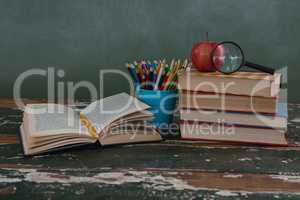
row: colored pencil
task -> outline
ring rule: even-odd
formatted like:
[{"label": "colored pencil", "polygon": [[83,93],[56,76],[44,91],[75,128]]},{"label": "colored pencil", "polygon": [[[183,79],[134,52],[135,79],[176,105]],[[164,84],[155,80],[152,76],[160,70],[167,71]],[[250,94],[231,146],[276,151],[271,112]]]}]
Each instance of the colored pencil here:
[{"label": "colored pencil", "polygon": [[133,79],[134,83],[137,84],[139,83],[139,79],[137,75],[136,70],[134,66],[134,65],[127,63],[126,64],[127,68],[130,74]]},{"label": "colored pencil", "polygon": [[156,80],[154,89],[157,90],[159,86],[160,81],[164,70],[163,67],[164,63],[160,62],[158,67],[157,78]]},{"label": "colored pencil", "polygon": [[162,59],[158,60],[151,61],[147,60],[135,61],[132,63],[134,64],[126,63],[129,73],[133,80],[136,85],[140,84],[142,88],[152,90],[176,90],[177,86],[178,73],[182,70],[186,70],[191,67],[191,62],[190,64],[186,58],[183,62],[179,59],[178,60],[172,59],[169,65],[167,64],[165,59],[161,60]]}]

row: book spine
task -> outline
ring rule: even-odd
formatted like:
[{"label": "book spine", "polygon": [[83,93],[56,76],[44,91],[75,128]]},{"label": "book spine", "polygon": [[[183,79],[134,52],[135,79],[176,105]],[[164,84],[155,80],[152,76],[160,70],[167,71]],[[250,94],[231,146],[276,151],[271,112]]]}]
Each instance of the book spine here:
[{"label": "book spine", "polygon": [[[202,108],[195,108],[185,107],[181,107],[180,110],[189,111],[196,111],[200,112],[204,111],[203,112],[207,111],[212,112],[222,112],[236,114],[240,114],[251,115],[249,114],[253,115],[255,113],[247,111],[243,110],[225,110],[214,108],[216,109]],[[257,114],[261,114],[261,115],[273,117],[277,116],[277,114],[275,113],[258,112],[257,112],[256,112]],[[284,118],[288,118],[286,117],[281,117]]]},{"label": "book spine", "polygon": [[294,147],[295,145],[287,143],[285,144],[277,144],[264,142],[260,142],[244,141],[237,141],[233,139],[231,140],[219,140],[207,139],[195,138],[182,136],[181,139],[184,140],[191,141],[216,142],[216,144],[220,143],[223,147],[224,143],[225,143],[229,145],[240,145],[242,144],[246,146],[257,145],[262,146],[279,147],[277,148],[284,147]]},{"label": "book spine", "polygon": [[256,98],[254,97],[261,98],[273,99],[277,99],[280,97],[276,96],[267,96],[269,97],[263,96],[254,96],[242,94],[226,93],[218,93],[211,91],[212,92],[206,91],[198,91],[185,89],[181,89],[180,88],[179,93],[183,94],[192,95],[223,95],[232,96],[243,97],[247,97]]},{"label": "book spine", "polygon": [[182,90],[194,91],[199,92],[205,92],[226,94],[237,95],[252,96],[272,98],[276,98],[279,92],[280,78],[274,77],[276,78],[271,80],[265,79],[259,80],[255,79],[237,78],[229,78],[209,76],[195,76],[195,74],[185,73],[179,77],[179,84],[178,88]]},{"label": "book spine", "polygon": [[266,113],[275,115],[277,111],[276,104],[277,106],[277,99],[272,98],[254,97],[250,97],[226,95],[222,95],[192,94],[184,94],[180,93],[179,104],[179,108],[184,109],[188,108],[197,110],[198,109],[222,110],[227,111],[245,112],[250,113]]},{"label": "book spine", "polygon": [[221,125],[226,128],[227,127],[231,127],[248,128],[254,128],[259,130],[260,129],[265,129],[270,130],[268,129],[275,130],[279,130],[284,131],[287,129],[278,127],[264,126],[251,125],[241,124],[237,124],[222,122],[223,123],[212,122],[204,121],[186,120],[182,120],[182,119],[178,122],[181,124],[195,124],[202,125],[200,124],[215,125]]}]

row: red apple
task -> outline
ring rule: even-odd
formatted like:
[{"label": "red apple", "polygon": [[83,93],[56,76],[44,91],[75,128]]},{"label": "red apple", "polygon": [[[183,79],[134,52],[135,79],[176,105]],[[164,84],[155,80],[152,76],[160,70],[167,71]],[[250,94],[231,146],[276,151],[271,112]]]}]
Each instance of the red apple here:
[{"label": "red apple", "polygon": [[[210,72],[215,71],[215,67],[213,65],[211,61],[211,53],[218,43],[213,41],[205,41],[197,43],[193,46],[191,54],[191,59],[194,66],[197,67],[198,70],[202,72]],[[215,53],[219,55],[223,54],[222,48],[220,48],[218,47]],[[221,64],[217,63],[218,65],[217,67]]]}]

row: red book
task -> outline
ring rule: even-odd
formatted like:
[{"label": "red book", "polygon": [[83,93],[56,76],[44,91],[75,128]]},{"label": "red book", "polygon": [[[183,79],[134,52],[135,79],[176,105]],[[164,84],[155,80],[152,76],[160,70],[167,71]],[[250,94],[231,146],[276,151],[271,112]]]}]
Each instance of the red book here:
[{"label": "red book", "polygon": [[243,96],[252,96],[272,98],[276,98],[278,95],[280,87],[280,80],[281,74],[277,73],[273,75],[265,73],[257,72],[238,72],[231,74],[227,75],[216,72],[204,73],[192,70],[180,74],[179,79],[179,89],[184,90],[199,92],[203,92],[216,93],[236,95]]},{"label": "red book", "polygon": [[274,146],[288,146],[288,143],[285,137],[285,130],[271,129],[256,128],[250,127],[245,127],[233,125],[228,125],[220,123],[213,123],[186,121],[181,121],[180,127],[182,139],[191,140],[217,141],[221,142],[253,144],[267,145]]}]

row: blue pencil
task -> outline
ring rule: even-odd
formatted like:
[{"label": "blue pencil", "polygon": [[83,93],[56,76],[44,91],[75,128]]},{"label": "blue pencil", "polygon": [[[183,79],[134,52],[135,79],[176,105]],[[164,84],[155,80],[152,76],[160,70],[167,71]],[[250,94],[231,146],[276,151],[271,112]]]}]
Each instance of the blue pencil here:
[{"label": "blue pencil", "polygon": [[132,64],[126,63],[126,66],[133,80],[136,85],[139,84],[139,79],[134,65]]},{"label": "blue pencil", "polygon": [[149,77],[150,81],[149,79],[150,85],[150,89],[153,89],[154,87],[155,82],[154,84],[155,78],[154,71],[155,71],[153,66],[151,66],[150,69]]}]

